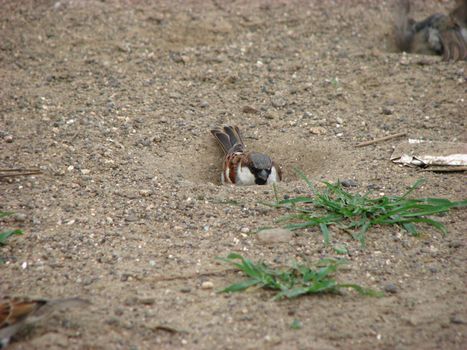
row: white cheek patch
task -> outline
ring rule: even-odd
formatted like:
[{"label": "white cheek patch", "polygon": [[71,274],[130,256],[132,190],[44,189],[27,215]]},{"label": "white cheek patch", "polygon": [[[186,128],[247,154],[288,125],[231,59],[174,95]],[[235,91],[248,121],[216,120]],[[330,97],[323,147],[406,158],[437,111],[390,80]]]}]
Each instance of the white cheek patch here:
[{"label": "white cheek patch", "polygon": [[271,168],[271,172],[270,175],[269,175],[267,180],[267,184],[270,184],[281,181],[280,180],[276,169],[274,166]]},{"label": "white cheek patch", "polygon": [[251,172],[248,167],[243,167],[239,164],[238,168],[237,169],[237,173],[236,184],[239,185],[254,185],[255,183],[255,178],[253,174]]},{"label": "white cheek patch", "polygon": [[230,170],[229,168],[225,168],[221,175],[221,180],[222,184],[229,183],[231,183],[230,178]]}]

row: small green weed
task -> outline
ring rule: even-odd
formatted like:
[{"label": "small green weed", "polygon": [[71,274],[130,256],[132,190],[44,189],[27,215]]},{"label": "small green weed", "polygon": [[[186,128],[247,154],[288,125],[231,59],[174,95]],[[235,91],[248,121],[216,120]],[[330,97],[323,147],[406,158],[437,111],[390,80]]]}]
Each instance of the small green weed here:
[{"label": "small green weed", "polygon": [[290,267],[283,269],[276,269],[269,267],[264,262],[256,263],[236,253],[231,253],[225,258],[220,259],[233,265],[249,277],[249,278],[241,282],[233,284],[220,291],[223,292],[240,292],[252,287],[268,289],[277,291],[274,300],[285,298],[293,298],[308,294],[327,293],[334,293],[344,288],[350,288],[362,295],[373,296],[382,296],[382,293],[369,289],[364,288],[356,284],[343,283],[339,283],[332,279],[332,275],[336,272],[337,268],[346,262],[341,260],[327,259],[321,259],[316,265],[318,269],[314,270],[303,264],[294,264]]},{"label": "small green weed", "polygon": [[0,211],[0,218],[6,217],[11,215],[14,213],[10,212],[6,212]]},{"label": "small green weed", "polygon": [[[0,233],[0,246],[5,245],[8,238],[13,235],[19,235],[23,234],[23,231],[18,229],[14,229],[16,230],[8,230]],[[0,211],[0,218],[6,217],[13,214],[14,213]],[[0,257],[0,263],[3,263],[3,261]]]},{"label": "small green weed", "polygon": [[436,198],[429,198],[411,199],[407,197],[420,186],[425,180],[418,180],[403,196],[382,196],[378,198],[370,198],[370,192],[363,195],[348,193],[339,182],[335,184],[324,182],[326,188],[321,191],[316,190],[310,180],[303,173],[298,172],[311,189],[313,196],[303,196],[282,200],[278,200],[277,190],[275,190],[276,203],[262,203],[279,209],[285,209],[295,213],[281,217],[278,222],[292,222],[285,226],[292,230],[318,226],[322,232],[325,244],[330,244],[330,233],[329,226],[332,225],[350,234],[364,245],[366,233],[373,225],[399,225],[410,234],[414,236],[418,234],[416,224],[425,223],[434,227],[444,234],[447,232],[445,226],[440,222],[426,216],[437,215],[448,212],[452,208],[467,206],[467,200],[452,202],[446,199]]},{"label": "small green weed", "polygon": [[5,245],[8,238],[13,235],[19,235],[23,234],[22,230],[17,229],[15,230],[8,230],[1,233],[0,234],[0,245]]},{"label": "small green weed", "polygon": [[294,319],[290,325],[290,328],[296,330],[301,329],[303,326],[301,321],[297,319]]},{"label": "small green weed", "polygon": [[337,88],[339,85],[339,79],[336,77],[334,77],[330,79],[330,83],[331,83],[333,87]]}]

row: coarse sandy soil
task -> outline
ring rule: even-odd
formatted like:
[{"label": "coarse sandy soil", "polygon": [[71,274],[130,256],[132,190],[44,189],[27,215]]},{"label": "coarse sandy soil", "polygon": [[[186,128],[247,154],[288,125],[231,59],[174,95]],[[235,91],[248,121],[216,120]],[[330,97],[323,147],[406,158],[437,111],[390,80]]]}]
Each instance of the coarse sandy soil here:
[{"label": "coarse sandy soil", "polygon": [[[421,237],[411,237],[396,227],[375,227],[369,232],[365,249],[344,233],[333,232],[333,243],[347,244],[349,265],[336,278],[389,292],[382,298],[363,297],[349,291],[341,295],[308,296],[292,300],[270,301],[272,294],[260,290],[230,295],[216,292],[243,277],[215,258],[236,251],[247,257],[278,265],[336,256],[332,246],[325,247],[318,229],[299,231],[285,244],[260,243],[255,233],[261,226],[275,226],[280,213],[259,203],[274,200],[272,187],[236,188],[219,184],[222,155],[208,129],[226,123],[240,125],[249,148],[269,153],[283,168],[284,180],[278,187],[280,195],[308,194],[305,184],[294,175],[293,167],[300,167],[314,183],[349,178],[358,184],[352,191],[400,195],[421,176],[427,180],[416,196],[433,196],[459,200],[467,198],[465,173],[438,174],[394,165],[388,159],[400,138],[356,149],[357,142],[405,131],[410,138],[466,143],[466,62],[447,63],[434,56],[396,54],[391,38],[392,2],[372,0],[304,1],[168,1],[0,0],[0,168],[40,167],[43,175],[0,179],[1,210],[16,212],[16,216],[3,220],[1,228],[21,228],[25,235],[12,237],[0,250],[0,294],[49,298],[79,296],[93,302],[90,307],[57,314],[18,335],[9,348],[14,349],[463,349],[467,345],[466,257],[466,210],[456,210],[440,218],[450,232],[444,237],[432,227],[421,226]],[[450,10],[452,2],[414,1],[416,17]],[[292,320],[300,320],[302,329],[291,329]]]}]

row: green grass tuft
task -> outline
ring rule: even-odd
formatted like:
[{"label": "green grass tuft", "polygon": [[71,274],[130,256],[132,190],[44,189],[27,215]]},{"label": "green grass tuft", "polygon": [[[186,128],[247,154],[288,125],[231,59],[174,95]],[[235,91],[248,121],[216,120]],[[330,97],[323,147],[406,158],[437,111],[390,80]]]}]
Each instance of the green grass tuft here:
[{"label": "green grass tuft", "polygon": [[14,213],[12,212],[6,212],[0,211],[0,218],[6,217],[8,216],[10,216]]},{"label": "green grass tuft", "polygon": [[339,182],[335,184],[324,182],[326,186],[325,190],[318,191],[304,174],[298,171],[299,176],[306,182],[312,191],[312,196],[303,196],[281,200],[277,200],[278,196],[275,192],[276,203],[262,203],[269,206],[294,212],[280,218],[278,222],[290,222],[285,227],[292,230],[318,226],[322,233],[325,244],[330,244],[330,233],[329,226],[334,226],[349,233],[363,245],[365,244],[366,232],[374,225],[398,225],[410,234],[414,236],[418,234],[416,224],[425,223],[434,227],[443,233],[447,233],[446,227],[440,222],[427,216],[436,215],[448,212],[450,209],[467,206],[467,200],[455,202],[440,198],[427,198],[411,199],[407,197],[419,187],[425,180],[418,180],[403,196],[382,196],[378,198],[371,198],[369,192],[363,195],[348,193]]},{"label": "green grass tuft", "polygon": [[294,264],[290,267],[283,269],[275,269],[268,266],[264,262],[255,263],[237,253],[231,253],[225,258],[219,258],[222,260],[233,265],[249,277],[248,279],[231,285],[220,291],[223,292],[240,292],[252,287],[273,290],[277,292],[273,299],[293,298],[308,294],[329,293],[335,293],[344,288],[350,288],[362,295],[371,296],[382,296],[384,293],[361,287],[356,284],[351,284],[347,283],[341,284],[332,278],[339,266],[346,262],[342,260],[326,259],[322,259],[316,264],[317,268],[316,270],[310,268],[303,264]]},{"label": "green grass tuft", "polygon": [[22,230],[17,229],[15,230],[8,230],[1,233],[0,234],[0,245],[5,245],[8,238],[13,235],[19,235],[23,234]]},{"label": "green grass tuft", "polygon": [[[23,234],[23,231],[18,229],[14,229],[16,230],[8,230],[0,233],[0,246],[5,245],[8,238],[13,235],[19,235]],[[14,213],[0,211],[0,218],[6,217],[11,215]],[[0,258],[0,263],[3,263],[3,259]]]},{"label": "green grass tuft", "polygon": [[301,329],[303,326],[301,321],[297,319],[294,319],[290,325],[290,328],[296,330]]},{"label": "green grass tuft", "polygon": [[[0,233],[0,245],[5,245],[8,238],[13,235],[20,235],[23,233],[22,230],[17,229],[15,230],[8,230]],[[0,211],[0,218],[10,216],[15,213],[9,212]]]}]

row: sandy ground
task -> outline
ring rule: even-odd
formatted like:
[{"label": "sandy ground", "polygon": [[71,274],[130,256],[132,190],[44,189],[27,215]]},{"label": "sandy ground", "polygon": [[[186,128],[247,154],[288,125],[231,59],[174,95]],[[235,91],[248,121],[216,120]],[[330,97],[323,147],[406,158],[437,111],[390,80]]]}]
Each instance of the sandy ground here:
[{"label": "sandy ground", "polygon": [[[420,238],[411,237],[396,227],[376,227],[370,231],[366,249],[342,233],[334,232],[333,241],[348,245],[350,265],[336,277],[380,290],[392,289],[384,298],[368,298],[353,294],[313,296],[274,302],[268,292],[258,291],[225,296],[215,292],[242,277],[215,258],[235,251],[276,265],[335,256],[333,248],[324,246],[319,230],[300,231],[286,244],[259,243],[254,233],[261,226],[275,226],[280,213],[258,203],[273,200],[272,187],[237,188],[219,185],[221,154],[208,129],[224,123],[239,124],[250,148],[269,153],[284,169],[284,181],[278,188],[281,195],[307,194],[307,189],[291,169],[299,166],[313,181],[351,179],[359,185],[352,191],[400,195],[421,176],[427,180],[417,195],[443,197],[455,200],[466,198],[466,174],[437,174],[393,165],[388,159],[399,139],[355,149],[357,142],[405,131],[410,138],[466,142],[466,62],[446,64],[439,57],[395,54],[390,32],[391,1],[351,0],[329,1],[159,1],[1,0],[0,7],[0,167],[40,167],[44,175],[0,180],[1,210],[15,211],[18,215],[0,223],[3,228],[22,228],[25,235],[12,238],[0,250],[0,294],[53,298],[77,295],[93,302],[91,307],[59,314],[19,335],[10,349],[346,349],[462,349],[467,344],[466,261],[466,211],[458,210],[440,218],[450,232],[444,237],[431,227],[422,227]],[[450,8],[450,2],[415,1],[416,18]],[[300,330],[289,327],[295,318],[304,325]],[[159,326],[173,327],[177,332],[168,332]],[[200,287],[210,281],[213,289]]]}]

